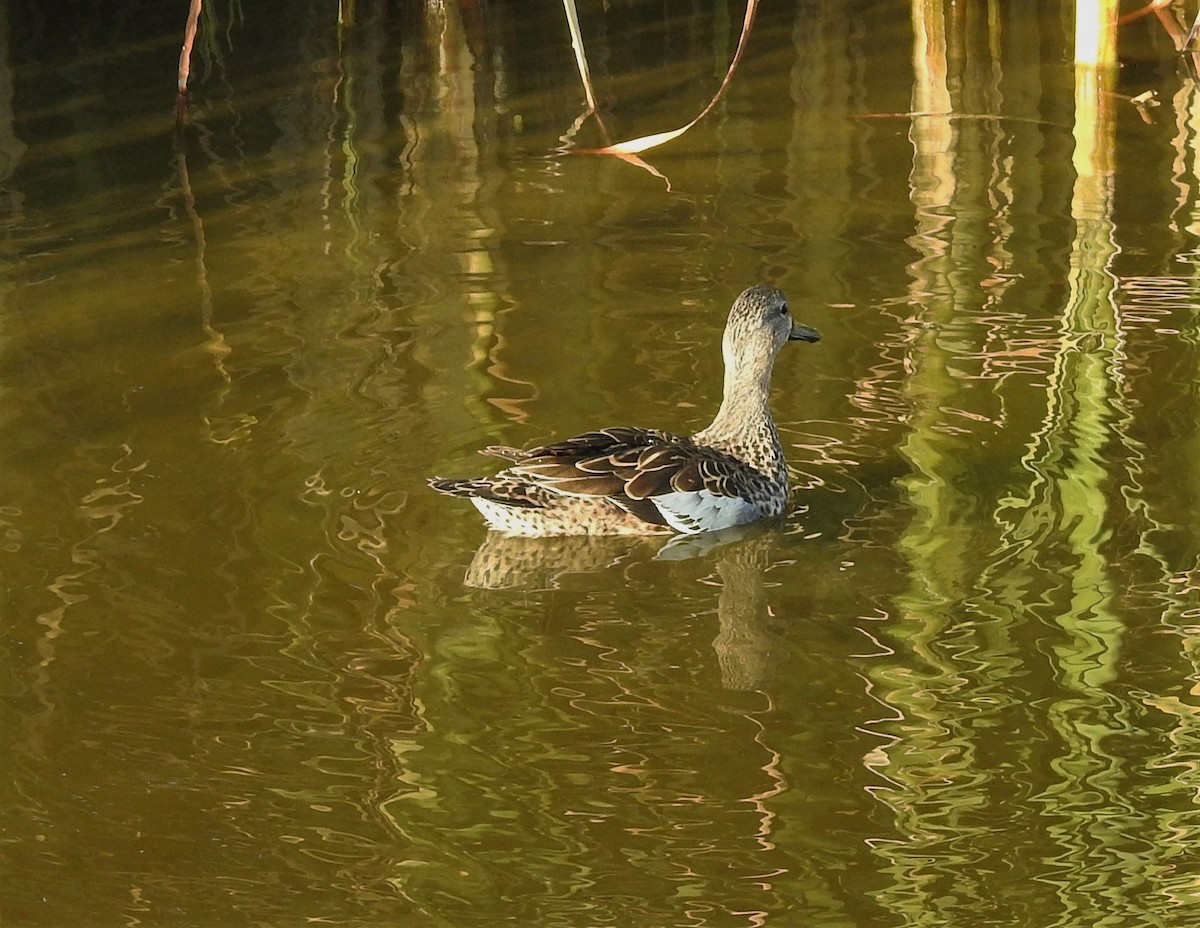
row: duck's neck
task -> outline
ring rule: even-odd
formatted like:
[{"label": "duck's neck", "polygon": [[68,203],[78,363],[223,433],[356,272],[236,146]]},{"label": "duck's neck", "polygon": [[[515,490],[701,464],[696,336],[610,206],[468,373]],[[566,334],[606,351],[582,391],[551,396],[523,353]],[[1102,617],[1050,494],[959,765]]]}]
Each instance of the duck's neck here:
[{"label": "duck's neck", "polygon": [[722,403],[712,423],[693,437],[697,443],[715,447],[740,459],[775,479],[781,479],[787,474],[782,449],[768,403],[772,369],[772,359],[749,370],[726,364]]}]

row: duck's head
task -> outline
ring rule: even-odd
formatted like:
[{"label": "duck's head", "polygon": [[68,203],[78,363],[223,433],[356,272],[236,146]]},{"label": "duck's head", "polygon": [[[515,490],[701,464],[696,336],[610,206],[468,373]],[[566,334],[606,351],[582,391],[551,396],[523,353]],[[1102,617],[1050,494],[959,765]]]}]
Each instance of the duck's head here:
[{"label": "duck's head", "polygon": [[821,338],[817,331],[795,321],[792,317],[785,295],[779,290],[764,284],[758,284],[747,289],[738,296],[731,309],[723,339],[723,352],[727,368],[769,369],[777,352],[789,340],[816,342]]}]

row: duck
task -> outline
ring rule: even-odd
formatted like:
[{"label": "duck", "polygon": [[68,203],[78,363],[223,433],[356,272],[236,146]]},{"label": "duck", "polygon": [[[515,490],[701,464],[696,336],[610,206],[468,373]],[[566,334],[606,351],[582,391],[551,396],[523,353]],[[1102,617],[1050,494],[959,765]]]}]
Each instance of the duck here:
[{"label": "duck", "polygon": [[695,534],[722,530],[783,515],[788,503],[789,479],[782,445],[768,403],[775,358],[788,341],[818,342],[819,332],[794,320],[784,293],[765,283],[745,289],[732,303],[722,338],[724,370],[722,402],[710,425],[689,436],[658,429],[624,426],[602,428],[527,449],[499,445],[487,446],[480,453],[504,460],[509,465],[489,476],[465,479],[429,477],[428,486],[441,493],[471,500],[491,530],[520,536]]}]

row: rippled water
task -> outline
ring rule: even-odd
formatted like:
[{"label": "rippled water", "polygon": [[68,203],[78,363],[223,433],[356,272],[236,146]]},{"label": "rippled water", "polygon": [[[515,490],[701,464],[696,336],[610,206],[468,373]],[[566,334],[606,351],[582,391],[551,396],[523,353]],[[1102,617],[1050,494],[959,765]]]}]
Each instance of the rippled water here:
[{"label": "rippled water", "polygon": [[[328,4],[210,6],[186,117],[177,132],[171,90],[184,10],[120,4],[62,13],[11,3],[0,36],[0,186],[6,266],[0,281],[0,596],[3,711],[0,917],[5,925],[777,926],[1183,926],[1200,919],[1200,579],[1199,94],[1155,16],[1121,27],[1122,71],[1100,88],[1071,68],[1070,12],[1035,4],[765,4],[727,96],[695,130],[633,163],[567,151],[676,128],[705,106],[735,50],[744,9],[620,2],[580,10],[603,122],[586,117],[563,11],[553,5],[380,3],[347,4],[343,26]],[[774,406],[799,489],[786,525],[664,547],[660,539],[509,540],[487,535],[470,507],[426,490],[425,476],[478,473],[485,443],[527,444],[588,427],[624,423],[697,430],[720,399],[719,338],[729,300],[758,279],[777,283],[823,342],[786,348],[776,369]],[[1160,106],[1139,108],[1129,98],[1152,89]]]}]

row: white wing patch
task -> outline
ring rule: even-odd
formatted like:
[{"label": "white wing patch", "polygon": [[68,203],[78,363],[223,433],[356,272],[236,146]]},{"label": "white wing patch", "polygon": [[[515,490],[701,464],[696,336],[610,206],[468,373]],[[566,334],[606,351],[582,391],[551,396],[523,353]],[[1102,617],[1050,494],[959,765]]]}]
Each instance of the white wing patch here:
[{"label": "white wing patch", "polygon": [[674,492],[650,497],[652,501],[672,528],[682,533],[693,533],[718,530],[755,521],[762,515],[756,506],[741,498],[716,495],[706,489],[692,492]]}]

